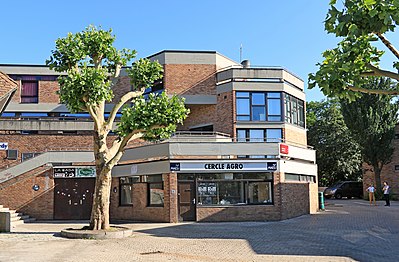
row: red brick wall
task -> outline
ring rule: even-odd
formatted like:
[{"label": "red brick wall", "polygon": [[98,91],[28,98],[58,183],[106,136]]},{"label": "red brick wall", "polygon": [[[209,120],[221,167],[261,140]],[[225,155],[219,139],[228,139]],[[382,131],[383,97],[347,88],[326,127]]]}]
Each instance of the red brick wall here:
[{"label": "red brick wall", "polygon": [[114,96],[114,97],[111,103],[114,103],[119,100],[122,96],[130,91],[131,91],[131,89],[130,78],[127,76],[121,76],[116,79],[112,88]]},{"label": "red brick wall", "polygon": [[22,153],[26,153],[43,152],[50,150],[55,151],[55,150],[62,151],[68,150],[91,149],[93,146],[93,140],[92,135],[25,135],[21,135],[17,134],[13,135],[9,135],[1,134],[0,137],[1,141],[8,142],[9,149],[18,149],[18,160],[6,160],[6,151],[0,151],[0,168],[14,163],[20,162],[21,160]]},{"label": "red brick wall", "polygon": [[196,64],[168,64],[164,66],[164,85],[169,94],[182,94],[191,95],[200,94],[207,95],[216,94],[216,78],[215,74],[216,70],[216,65]]},{"label": "red brick wall", "polygon": [[[45,167],[40,167],[36,169],[0,184],[0,204],[13,210],[17,210],[17,212],[22,212],[37,219],[53,219],[54,195],[54,181],[52,178],[52,170]],[[39,185],[39,190],[35,191],[32,189],[33,185]]]},{"label": "red brick wall", "polygon": [[233,137],[235,136],[235,131],[233,126],[235,118],[234,103],[235,105],[234,100],[233,92],[226,92],[217,95],[217,101],[216,110],[217,114],[214,129],[215,131],[224,133],[229,134]]},{"label": "red brick wall", "polygon": [[11,100],[11,102],[16,103],[20,103],[21,86],[21,80],[15,80],[15,81],[18,85],[17,89],[13,96]]},{"label": "red brick wall", "polygon": [[57,81],[39,81],[39,88],[38,86],[39,92],[38,96],[39,98],[39,103],[60,103],[59,96],[56,92],[59,90],[59,86]]},{"label": "red brick wall", "polygon": [[215,132],[219,130],[215,130],[216,120],[216,106],[214,105],[187,105],[186,107],[190,109],[190,113],[184,122],[183,126],[179,127],[179,130],[183,131],[187,131],[190,127],[194,127],[199,125],[203,125],[211,123],[213,123]]},{"label": "red brick wall", "polygon": [[309,183],[280,183],[281,193],[281,208],[282,212],[281,215],[281,219],[286,219],[310,213],[310,206]]}]

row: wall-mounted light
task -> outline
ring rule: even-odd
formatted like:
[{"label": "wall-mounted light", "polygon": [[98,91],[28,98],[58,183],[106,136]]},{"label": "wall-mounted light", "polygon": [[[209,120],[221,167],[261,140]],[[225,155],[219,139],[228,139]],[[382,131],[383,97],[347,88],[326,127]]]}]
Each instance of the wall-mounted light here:
[{"label": "wall-mounted light", "polygon": [[114,187],[113,190],[114,193],[117,193],[117,187]]},{"label": "wall-mounted light", "polygon": [[34,191],[38,191],[40,188],[40,186],[36,184],[32,186],[32,188]]}]

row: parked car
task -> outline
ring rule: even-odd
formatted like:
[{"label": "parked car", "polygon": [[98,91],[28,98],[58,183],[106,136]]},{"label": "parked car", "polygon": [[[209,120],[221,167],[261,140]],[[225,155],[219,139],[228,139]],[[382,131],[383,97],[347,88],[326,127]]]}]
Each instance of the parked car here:
[{"label": "parked car", "polygon": [[324,192],[324,196],[326,199],[330,199],[331,197],[335,197],[336,199],[340,199],[343,197],[347,197],[348,199],[354,197],[362,198],[363,196],[363,186],[362,182],[350,181],[342,181],[344,182],[339,182],[332,186],[325,189]]}]

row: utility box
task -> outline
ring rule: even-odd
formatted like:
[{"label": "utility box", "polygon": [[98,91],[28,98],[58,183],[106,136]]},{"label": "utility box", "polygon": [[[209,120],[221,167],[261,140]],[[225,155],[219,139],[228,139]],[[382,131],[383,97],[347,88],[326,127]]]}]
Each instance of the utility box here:
[{"label": "utility box", "polygon": [[0,212],[0,232],[10,232],[11,226],[11,217],[9,212]]}]

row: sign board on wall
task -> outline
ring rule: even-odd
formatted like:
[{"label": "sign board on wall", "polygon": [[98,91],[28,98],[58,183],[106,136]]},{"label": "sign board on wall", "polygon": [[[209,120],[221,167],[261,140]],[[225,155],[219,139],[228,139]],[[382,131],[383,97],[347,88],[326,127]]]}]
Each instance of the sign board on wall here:
[{"label": "sign board on wall", "polygon": [[96,172],[94,167],[59,167],[55,167],[53,170],[54,174],[54,178],[79,178],[94,177],[96,176]]},{"label": "sign board on wall", "polygon": [[175,172],[226,172],[224,171],[232,172],[236,171],[249,172],[253,172],[257,171],[261,172],[270,171],[278,171],[278,166],[276,161],[266,162],[267,161],[259,162],[249,161],[245,162],[233,161],[216,161],[190,162],[186,162],[170,163],[170,171]]},{"label": "sign board on wall", "polygon": [[0,142],[0,150],[8,150],[8,143],[6,142]]},{"label": "sign board on wall", "polygon": [[289,146],[285,144],[281,144],[279,145],[280,147],[280,154],[283,154],[288,155],[289,153]]}]

